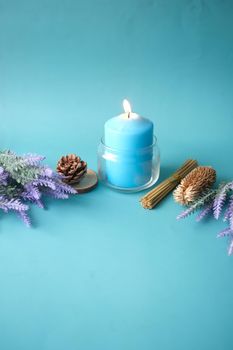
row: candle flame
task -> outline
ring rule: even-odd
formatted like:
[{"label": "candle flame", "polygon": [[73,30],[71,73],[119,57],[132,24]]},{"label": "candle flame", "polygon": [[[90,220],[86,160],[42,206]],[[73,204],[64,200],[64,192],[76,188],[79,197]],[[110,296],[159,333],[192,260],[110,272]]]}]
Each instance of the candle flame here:
[{"label": "candle flame", "polygon": [[131,113],[131,106],[128,100],[126,99],[124,99],[123,102],[123,106],[125,113],[129,113],[127,114]]}]

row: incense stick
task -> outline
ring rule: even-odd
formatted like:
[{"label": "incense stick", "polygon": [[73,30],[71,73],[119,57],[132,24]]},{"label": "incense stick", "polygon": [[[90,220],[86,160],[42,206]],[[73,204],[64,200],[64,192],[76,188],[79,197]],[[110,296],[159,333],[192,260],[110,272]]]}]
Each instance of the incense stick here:
[{"label": "incense stick", "polygon": [[142,206],[146,209],[151,209],[155,207],[159,202],[173,190],[188,173],[198,166],[198,164],[196,160],[187,160],[177,171],[168,178],[162,182],[143,197],[142,197],[140,201]]}]

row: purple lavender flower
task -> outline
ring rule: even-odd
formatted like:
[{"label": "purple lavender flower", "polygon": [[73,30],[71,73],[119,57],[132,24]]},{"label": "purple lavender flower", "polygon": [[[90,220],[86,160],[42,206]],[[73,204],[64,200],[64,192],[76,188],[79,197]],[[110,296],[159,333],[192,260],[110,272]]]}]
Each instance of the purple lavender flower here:
[{"label": "purple lavender flower", "polygon": [[205,217],[212,211],[213,205],[212,203],[208,205],[203,209],[202,209],[198,215],[197,214],[196,221],[198,222],[200,221]]},{"label": "purple lavender flower", "polygon": [[38,188],[32,183],[28,183],[28,184],[24,186],[24,190],[25,189],[21,196],[25,199],[31,200],[32,201],[40,199],[41,195],[41,194]]},{"label": "purple lavender flower", "polygon": [[52,169],[48,167],[42,167],[41,169],[41,173],[40,173],[42,177],[50,178],[54,176],[54,173]]},{"label": "purple lavender flower", "polygon": [[34,154],[27,154],[23,156],[24,164],[31,166],[37,166],[41,161],[45,159],[45,157],[43,156],[38,155]]},{"label": "purple lavender flower", "polygon": [[228,206],[225,211],[223,221],[227,221],[229,218],[230,213],[230,209],[229,206]]},{"label": "purple lavender flower", "polygon": [[185,218],[190,215],[193,211],[191,207],[187,209],[177,216],[177,220],[179,220]]},{"label": "purple lavender flower", "polygon": [[31,193],[23,192],[21,196],[23,200],[32,202],[34,204],[41,208],[44,208],[44,206],[40,198],[35,198]]},{"label": "purple lavender flower", "polygon": [[24,200],[28,200],[32,202],[42,208],[44,207],[42,201],[40,200],[42,193],[43,193],[57,199],[67,199],[69,196],[69,194],[77,194],[76,190],[75,190],[70,186],[61,181],[61,178],[48,167],[43,169],[38,178],[29,183],[24,186],[24,190],[21,195]]},{"label": "purple lavender flower", "polygon": [[34,202],[38,207],[43,209],[44,207],[44,206],[41,200],[39,199],[37,200],[34,201]]},{"label": "purple lavender flower", "polygon": [[201,212],[197,216],[196,220],[199,221],[207,215],[212,211],[216,219],[220,219],[219,218],[223,210],[224,205],[227,204],[226,209],[224,215],[224,221],[228,221],[229,225],[228,227],[218,233],[217,237],[228,237],[231,239],[230,244],[228,250],[228,255],[233,255],[233,193],[232,195],[233,189],[233,181],[220,185],[218,189],[213,190],[207,193],[207,195],[202,197],[196,201],[187,209],[180,214],[176,219],[181,219],[186,217],[198,209],[202,208]]},{"label": "purple lavender flower", "polygon": [[35,186],[40,186],[44,187],[42,186],[48,187],[55,190],[56,186],[53,180],[54,179],[48,178],[42,178],[41,176],[39,177],[31,183]]},{"label": "purple lavender flower", "polygon": [[229,204],[227,210],[227,219],[229,222],[231,230],[233,230],[233,195],[231,195],[229,202]]},{"label": "purple lavender flower", "polygon": [[220,238],[231,235],[233,232],[231,229],[232,228],[227,227],[229,228],[227,228],[223,230],[218,233],[217,238]]},{"label": "purple lavender flower", "polygon": [[62,182],[63,176],[55,172],[50,168],[41,164],[41,161],[45,158],[41,156],[33,154],[28,154],[21,157],[10,151],[4,151],[0,153],[1,164],[0,169],[0,183],[1,187],[0,204],[0,209],[6,212],[10,210],[17,212],[26,225],[30,227],[30,219],[26,211],[30,208],[22,202],[29,201],[42,208],[44,207],[41,200],[42,194],[46,194],[55,198],[59,198],[63,199],[68,198],[70,194],[76,194],[76,191],[70,186]]},{"label": "purple lavender flower", "polygon": [[47,188],[43,190],[44,193],[49,196],[56,199],[68,199],[69,197],[70,196],[66,193],[62,192],[58,189],[52,190],[48,188]]},{"label": "purple lavender flower", "polygon": [[232,183],[226,183],[221,186],[219,191],[215,198],[213,206],[213,211],[215,219],[217,219],[220,217],[222,210],[223,207],[227,197],[227,194],[230,188]]},{"label": "purple lavender flower", "polygon": [[64,193],[71,194],[77,194],[76,190],[69,185],[68,185],[63,182],[59,180],[58,180],[56,181],[55,182],[56,190]]},{"label": "purple lavender flower", "polygon": [[30,218],[27,213],[26,211],[19,211],[18,214],[19,218],[20,217],[27,227],[31,227],[31,222]]},{"label": "purple lavender flower", "polygon": [[18,212],[25,211],[29,209],[29,207],[21,202],[19,199],[9,199],[3,196],[0,196],[0,208],[6,212],[10,211],[8,210],[13,210]]},{"label": "purple lavender flower", "polygon": [[228,255],[232,255],[233,253],[233,238],[232,238],[229,245],[228,250]]}]

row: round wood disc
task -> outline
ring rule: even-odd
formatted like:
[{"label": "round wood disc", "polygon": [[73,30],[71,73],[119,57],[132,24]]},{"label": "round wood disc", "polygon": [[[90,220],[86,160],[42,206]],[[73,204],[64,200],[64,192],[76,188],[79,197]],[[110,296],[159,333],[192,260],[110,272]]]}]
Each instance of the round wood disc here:
[{"label": "round wood disc", "polygon": [[77,192],[78,194],[83,193],[89,192],[90,191],[96,187],[98,182],[97,174],[92,170],[91,169],[87,169],[87,173],[86,174],[80,181],[80,182],[72,184],[71,185]]}]

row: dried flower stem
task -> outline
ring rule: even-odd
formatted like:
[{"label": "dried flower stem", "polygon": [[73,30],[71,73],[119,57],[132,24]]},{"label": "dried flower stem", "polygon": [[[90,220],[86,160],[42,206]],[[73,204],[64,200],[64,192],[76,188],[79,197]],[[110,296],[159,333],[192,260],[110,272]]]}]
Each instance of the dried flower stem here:
[{"label": "dried flower stem", "polygon": [[157,186],[143,197],[142,197],[140,201],[142,206],[146,209],[151,209],[155,207],[161,200],[171,192],[188,173],[198,166],[198,164],[196,160],[187,160],[176,172]]}]

